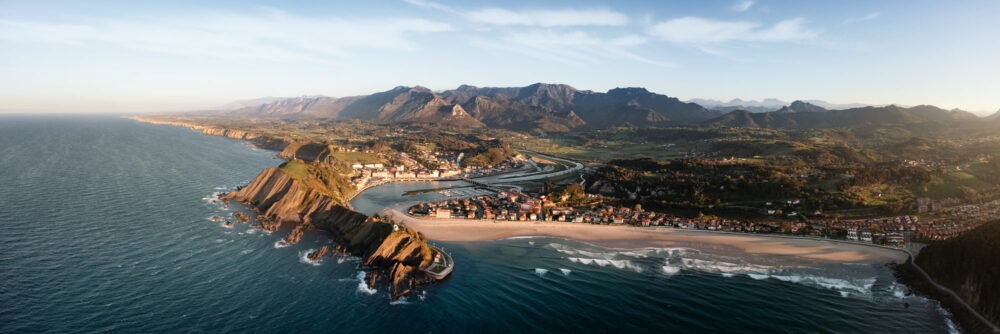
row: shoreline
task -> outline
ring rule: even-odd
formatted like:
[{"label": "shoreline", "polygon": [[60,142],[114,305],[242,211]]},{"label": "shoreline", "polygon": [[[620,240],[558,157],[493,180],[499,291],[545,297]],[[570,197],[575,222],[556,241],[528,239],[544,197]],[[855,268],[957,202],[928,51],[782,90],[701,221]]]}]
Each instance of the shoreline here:
[{"label": "shoreline", "polygon": [[[495,223],[491,221],[455,219],[417,218],[401,212],[398,204],[383,209],[383,213],[404,222],[427,235],[431,240],[467,242],[496,240],[521,236],[534,236],[564,238],[590,243],[602,247],[611,248],[682,247],[715,252],[791,256],[807,259],[834,262],[856,262],[905,263],[909,256],[905,250],[830,240],[754,234],[745,235],[715,231],[709,231],[600,225],[559,222],[524,222],[506,221]],[[225,129],[218,129],[185,122],[155,120],[138,116],[125,117],[140,122],[169,125],[201,130],[203,134],[220,136],[252,142],[256,135],[242,132],[231,134]],[[351,198],[359,196],[371,187],[353,192]],[[351,208],[350,201],[346,201],[346,207]]]},{"label": "shoreline", "polygon": [[383,210],[381,214],[394,218],[423,233],[428,239],[449,242],[478,242],[498,240],[516,237],[549,237],[570,239],[612,249],[625,249],[679,247],[719,253],[787,256],[796,258],[829,262],[864,262],[884,264],[893,263],[900,264],[906,262],[909,257],[905,250],[831,240],[752,234],[727,233],[714,231],[689,230],[669,228],[645,228],[560,222],[532,222],[450,219],[415,217],[403,213],[397,205]]}]

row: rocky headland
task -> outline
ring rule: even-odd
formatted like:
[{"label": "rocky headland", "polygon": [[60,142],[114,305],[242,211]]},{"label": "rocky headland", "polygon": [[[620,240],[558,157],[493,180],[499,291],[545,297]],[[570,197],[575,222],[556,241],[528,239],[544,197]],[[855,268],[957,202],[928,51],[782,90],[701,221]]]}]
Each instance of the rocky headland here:
[{"label": "rocky headland", "polygon": [[[346,252],[363,259],[362,266],[370,269],[367,282],[373,288],[382,277],[390,286],[393,301],[435,280],[423,271],[433,260],[433,251],[421,234],[409,228],[398,226],[390,220],[378,217],[370,217],[349,209],[335,196],[329,196],[324,188],[315,186],[308,176],[298,175],[299,179],[280,168],[271,168],[263,171],[249,184],[234,192],[223,195],[223,199],[235,200],[249,206],[265,220],[262,224],[276,229],[282,226],[294,226],[292,232],[283,241],[289,243],[297,242],[305,230],[314,228],[328,231]],[[316,260],[323,254],[316,254]]]}]

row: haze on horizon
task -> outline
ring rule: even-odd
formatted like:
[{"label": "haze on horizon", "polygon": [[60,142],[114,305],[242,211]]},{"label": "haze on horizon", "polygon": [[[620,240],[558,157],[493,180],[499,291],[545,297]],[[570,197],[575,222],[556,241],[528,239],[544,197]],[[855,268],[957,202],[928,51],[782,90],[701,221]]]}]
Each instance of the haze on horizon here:
[{"label": "haze on horizon", "polygon": [[969,1],[959,5],[927,1],[844,2],[828,3],[756,0],[683,2],[599,1],[506,2],[501,5],[483,1],[404,0],[375,3],[258,2],[253,5],[235,1],[146,3],[102,1],[0,1],[0,113],[49,112],[145,112],[215,108],[236,100],[270,96],[350,96],[383,91],[399,85],[422,85],[439,91],[465,84],[480,86],[522,86],[537,82],[560,83],[599,92],[618,87],[640,87],[685,100],[695,98],[760,100],[765,98],[826,100],[833,103],[928,104],[988,114],[1000,109],[1000,42],[1000,24],[995,18],[1000,1]]}]

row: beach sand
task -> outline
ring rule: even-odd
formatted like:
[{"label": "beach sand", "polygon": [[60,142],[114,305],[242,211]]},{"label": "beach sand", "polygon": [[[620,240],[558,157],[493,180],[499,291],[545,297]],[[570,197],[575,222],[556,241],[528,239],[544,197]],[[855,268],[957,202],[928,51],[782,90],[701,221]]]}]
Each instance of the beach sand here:
[{"label": "beach sand", "polygon": [[428,239],[442,241],[465,242],[495,240],[520,236],[541,236],[573,239],[608,248],[634,249],[652,247],[680,247],[713,252],[792,256],[806,259],[839,262],[901,263],[907,260],[907,255],[904,251],[876,246],[819,239],[787,237],[767,235],[719,232],[653,227],[641,228],[637,227],[558,222],[529,222],[458,219],[445,219],[409,216],[396,208],[388,208],[383,213],[423,233]]}]

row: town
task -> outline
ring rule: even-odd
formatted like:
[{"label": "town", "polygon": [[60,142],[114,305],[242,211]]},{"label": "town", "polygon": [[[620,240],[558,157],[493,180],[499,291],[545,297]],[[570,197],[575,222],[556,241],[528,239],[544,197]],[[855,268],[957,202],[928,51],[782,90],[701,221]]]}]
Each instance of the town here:
[{"label": "town", "polygon": [[[429,163],[421,164],[414,160],[406,153],[399,153],[401,164],[394,166],[386,166],[381,163],[371,163],[367,164],[355,163],[350,165],[354,173],[351,180],[356,189],[364,189],[387,182],[404,181],[424,181],[456,180],[462,178],[480,177],[511,172],[526,167],[525,159],[517,157],[509,159],[496,165],[488,166],[459,166],[464,154],[460,153],[456,156],[449,156],[438,152],[424,156]],[[438,168],[427,168],[426,164],[435,164]]]},{"label": "town", "polygon": [[497,193],[467,198],[456,198],[443,201],[417,204],[407,209],[410,216],[449,219],[472,219],[500,221],[538,221],[624,225],[640,227],[666,227],[728,232],[757,233],[775,233],[855,241],[897,247],[905,247],[904,232],[909,231],[912,239],[925,241],[946,239],[960,234],[973,228],[990,217],[1000,214],[1000,200],[978,205],[967,205],[950,208],[937,216],[922,219],[916,215],[907,215],[848,220],[786,221],[773,220],[767,221],[737,220],[708,216],[685,218],[644,210],[638,205],[632,208],[606,205],[587,207],[558,206],[555,202],[542,196],[537,198],[514,189]]}]

